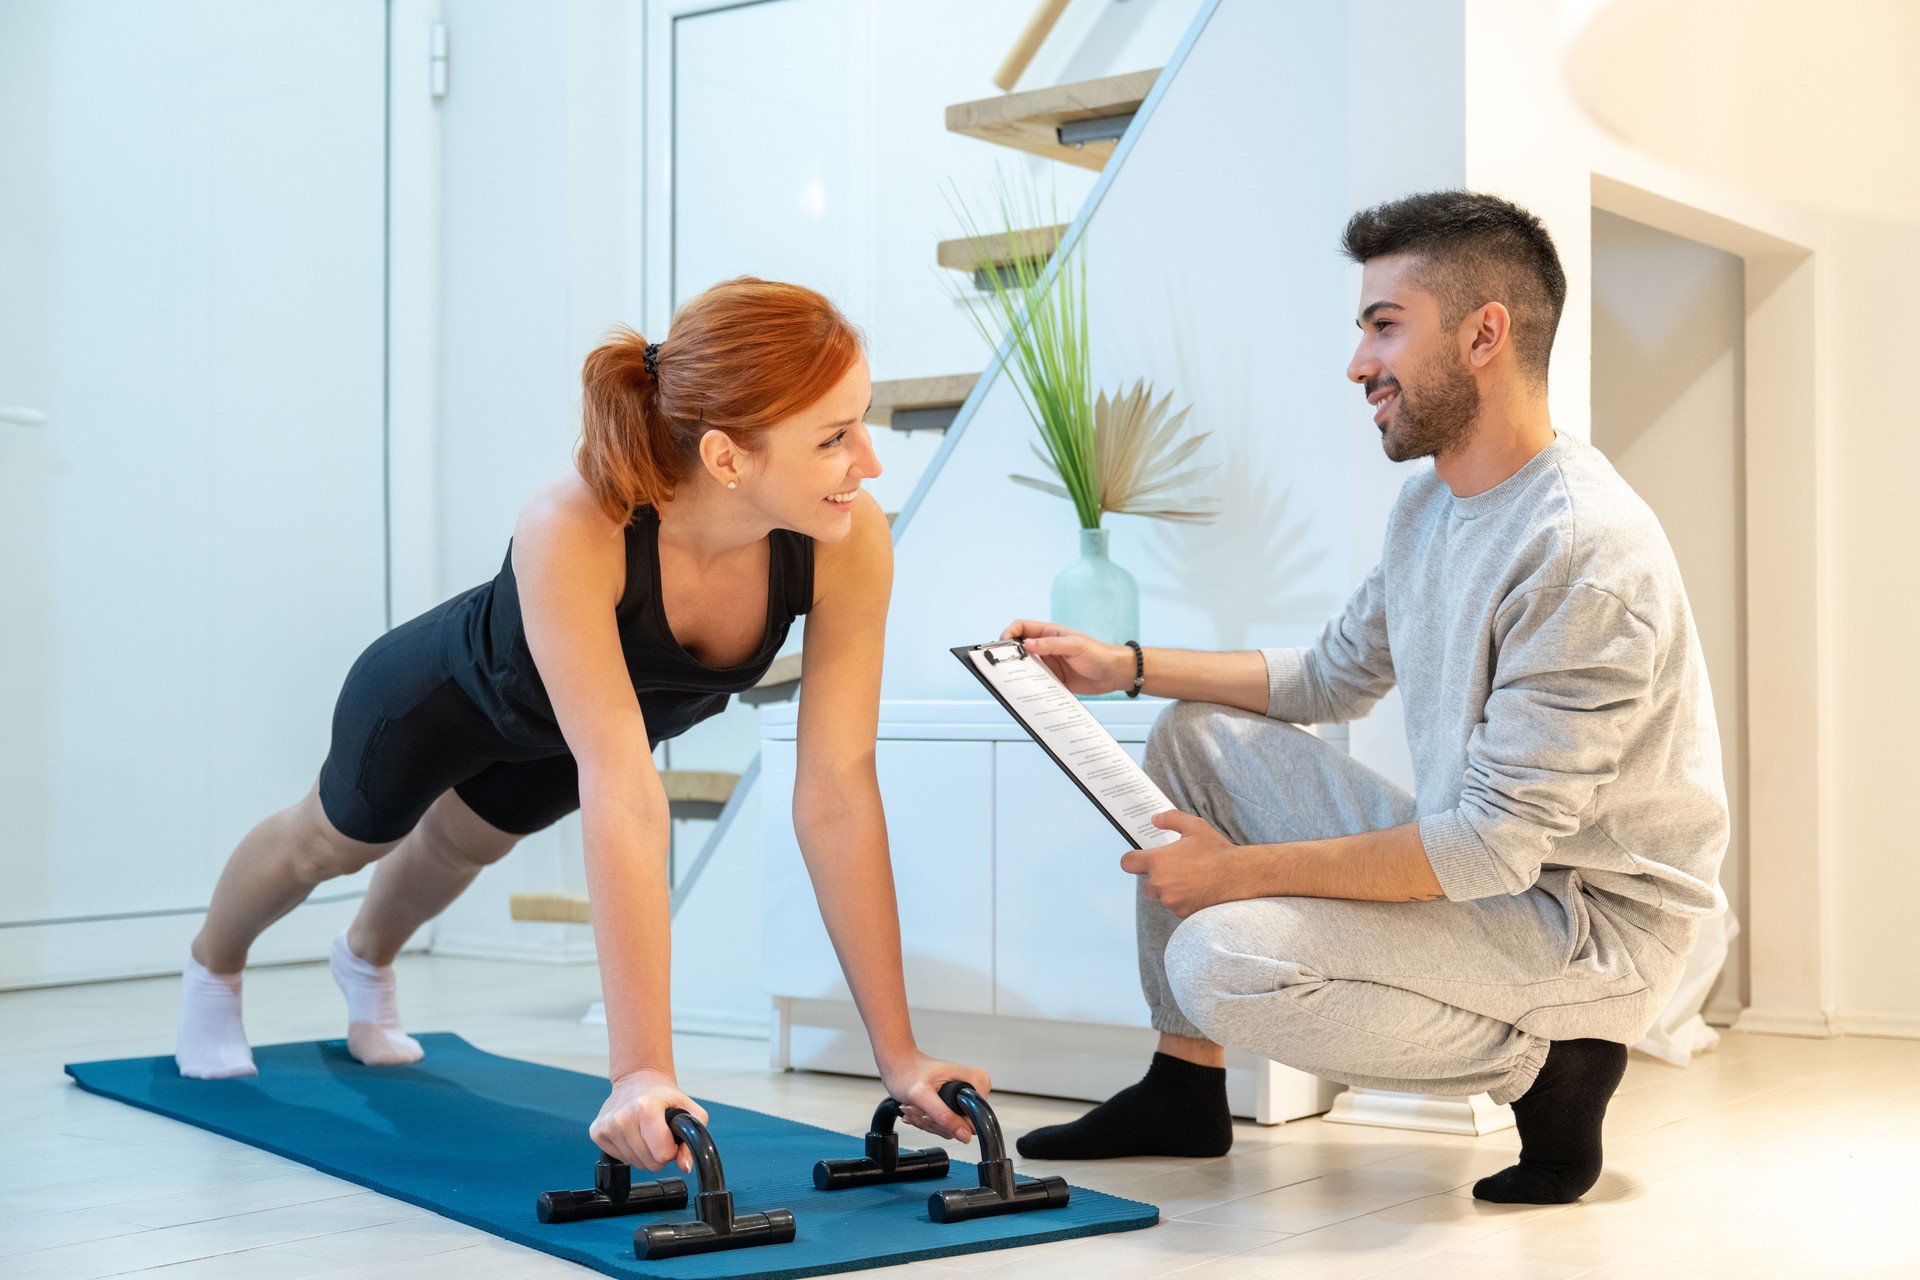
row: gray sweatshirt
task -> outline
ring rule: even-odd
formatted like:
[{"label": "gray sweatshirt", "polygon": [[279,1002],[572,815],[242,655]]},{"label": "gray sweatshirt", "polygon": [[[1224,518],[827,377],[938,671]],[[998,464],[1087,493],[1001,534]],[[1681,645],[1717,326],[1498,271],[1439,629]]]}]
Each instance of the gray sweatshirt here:
[{"label": "gray sweatshirt", "polygon": [[1269,674],[1269,716],[1297,723],[1337,723],[1359,718],[1396,683],[1401,688],[1416,783],[1419,834],[1440,885],[1454,901],[1522,892],[1542,878],[1586,885],[1659,934],[1665,921],[1715,914],[1725,907],[1717,876],[1729,833],[1719,738],[1703,658],[1675,559],[1656,517],[1598,450],[1562,434],[1506,481],[1479,495],[1457,498],[1428,464],[1405,484],[1390,517],[1382,560],[1311,648],[1262,650]]}]

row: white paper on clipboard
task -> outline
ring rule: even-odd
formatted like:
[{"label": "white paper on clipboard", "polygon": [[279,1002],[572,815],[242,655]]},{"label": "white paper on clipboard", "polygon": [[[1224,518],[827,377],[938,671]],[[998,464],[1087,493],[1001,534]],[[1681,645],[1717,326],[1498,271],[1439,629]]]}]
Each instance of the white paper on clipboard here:
[{"label": "white paper on clipboard", "polygon": [[1175,807],[1110,734],[1039,658],[1029,655],[1017,640],[957,648],[953,651],[1105,815],[1138,848],[1153,848],[1179,839],[1178,833],[1155,827],[1150,818]]}]

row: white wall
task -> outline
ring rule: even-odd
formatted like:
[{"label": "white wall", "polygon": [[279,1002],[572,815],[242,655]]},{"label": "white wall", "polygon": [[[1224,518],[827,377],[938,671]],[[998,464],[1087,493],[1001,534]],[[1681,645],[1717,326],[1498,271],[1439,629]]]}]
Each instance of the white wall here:
[{"label": "white wall", "polygon": [[[0,8],[0,404],[44,409],[44,427],[0,426],[0,811],[0,986],[176,970],[227,855],[255,821],[300,798],[319,772],[340,677],[385,620],[382,447],[385,7],[377,0],[273,6],[200,0],[163,11],[138,3],[13,3]],[[314,902],[268,932],[254,954],[260,960],[318,956],[352,905]]]},{"label": "white wall", "polygon": [[[1915,360],[1903,341],[1890,340],[1884,326],[1901,299],[1920,296],[1920,223],[1835,214],[1830,220],[1829,289],[1824,321],[1833,329],[1831,386],[1833,555],[1835,843],[1839,854],[1835,932],[1838,949],[1837,1009],[1842,1030],[1920,1037],[1920,950],[1914,944],[1909,904],[1920,899],[1920,860],[1910,806],[1916,760],[1913,726],[1920,723],[1920,673],[1906,651],[1909,638],[1920,635],[1920,580],[1910,558],[1920,542],[1920,507],[1913,495],[1914,476],[1920,476],[1920,406],[1902,390],[1914,378]],[[1907,208],[1920,211],[1920,191],[1914,191]]]},{"label": "white wall", "polygon": [[[1592,441],[1658,516],[1677,557],[1712,685],[1733,826],[1721,878],[1736,919],[1746,920],[1745,583],[1744,492],[1745,264],[1731,254],[1596,209],[1593,214]],[[1745,1003],[1745,937],[1735,941],[1711,1007],[1717,1021],[1728,1021]]]},{"label": "white wall", "polygon": [[[640,205],[636,197],[641,140],[633,126],[639,16],[636,6],[615,0],[575,0],[553,5],[505,5],[483,0],[446,0],[450,50],[449,92],[441,107],[440,365],[438,462],[440,597],[493,577],[504,558],[517,510],[537,485],[569,468],[579,425],[579,367],[585,355],[611,325],[632,321],[639,310]],[[594,953],[585,927],[515,923],[508,918],[508,895],[519,890],[584,892],[578,818],[573,817],[524,841],[512,856],[488,870],[434,925],[434,948],[445,953],[584,960]]]},{"label": "white wall", "polygon": [[[1920,78],[1913,73],[1920,44],[1920,7],[1907,0],[1823,0],[1820,4],[1754,3],[1750,0],[1567,0],[1560,8],[1587,23],[1565,62],[1565,78],[1578,98],[1608,130],[1680,169],[1736,184],[1773,200],[1875,218],[1912,221],[1916,170],[1910,159],[1920,153]],[[1784,85],[1808,92],[1781,92]]]}]

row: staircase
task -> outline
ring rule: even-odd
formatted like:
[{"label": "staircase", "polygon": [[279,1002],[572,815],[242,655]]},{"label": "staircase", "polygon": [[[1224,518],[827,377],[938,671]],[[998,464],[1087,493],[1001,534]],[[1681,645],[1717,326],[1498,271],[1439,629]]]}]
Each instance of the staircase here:
[{"label": "staircase", "polygon": [[[1156,69],[1049,87],[948,106],[947,130],[1084,169],[1104,169],[1162,73]],[[757,754],[742,774],[670,769],[661,772],[673,819],[711,819],[715,822],[696,858],[673,879],[672,908],[677,911],[716,852],[760,770]],[[968,373],[875,381],[866,423],[904,433],[948,431],[983,374]],[[971,275],[975,288],[991,289],[996,276],[1005,283],[1021,259],[1040,268],[1051,258],[1071,229],[1064,224],[1014,232],[941,241],[936,248],[937,265]],[[513,920],[584,924],[592,921],[586,898],[539,892],[511,896]],[[738,697],[743,704],[757,706],[798,696],[802,656],[792,653],[777,659],[759,683]]]},{"label": "staircase", "polygon": [[1069,228],[1061,225],[1020,230],[938,242],[936,258],[938,266],[971,274],[976,288],[985,291],[994,288],[994,276],[1006,287],[1018,288],[1020,264],[1025,263],[1036,273],[1053,254]]},{"label": "staircase", "polygon": [[908,433],[918,430],[946,431],[980,378],[977,373],[950,375],[873,382],[872,402],[865,419],[868,424]]},{"label": "staircase", "polygon": [[758,683],[750,689],[738,695],[740,702],[749,705],[759,705],[772,702],[789,700],[797,694],[801,674],[802,656],[796,653],[778,657]]},{"label": "staircase", "polygon": [[949,106],[946,113],[946,129],[1035,155],[1092,170],[1102,169],[1161,72],[1155,69],[1033,90]]}]

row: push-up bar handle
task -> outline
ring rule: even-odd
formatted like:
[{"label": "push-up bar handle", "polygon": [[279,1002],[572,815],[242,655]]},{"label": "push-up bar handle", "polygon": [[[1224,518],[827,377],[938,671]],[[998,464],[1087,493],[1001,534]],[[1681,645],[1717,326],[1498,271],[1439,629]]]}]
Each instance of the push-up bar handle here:
[{"label": "push-up bar handle", "polygon": [[683,1108],[668,1108],[665,1117],[669,1128],[691,1151],[700,1189],[694,1203],[696,1217],[690,1221],[661,1223],[639,1228],[634,1235],[634,1250],[638,1258],[652,1260],[743,1247],[791,1242],[797,1233],[793,1214],[783,1208],[736,1216],[717,1148],[705,1126]]}]

